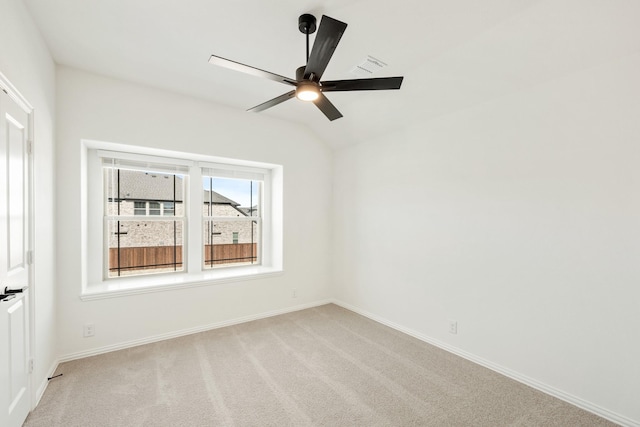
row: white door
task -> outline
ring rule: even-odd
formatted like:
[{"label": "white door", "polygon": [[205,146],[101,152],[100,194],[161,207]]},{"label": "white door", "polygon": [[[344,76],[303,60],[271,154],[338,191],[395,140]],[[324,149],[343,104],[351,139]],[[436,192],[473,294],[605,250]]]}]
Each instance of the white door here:
[{"label": "white door", "polygon": [[[4,293],[5,287],[14,288],[27,286],[30,282],[30,271],[28,259],[29,239],[29,137],[29,115],[0,87],[0,293]],[[29,376],[29,315],[28,292],[7,301],[0,301],[0,426],[14,427],[21,426],[30,409]]]}]

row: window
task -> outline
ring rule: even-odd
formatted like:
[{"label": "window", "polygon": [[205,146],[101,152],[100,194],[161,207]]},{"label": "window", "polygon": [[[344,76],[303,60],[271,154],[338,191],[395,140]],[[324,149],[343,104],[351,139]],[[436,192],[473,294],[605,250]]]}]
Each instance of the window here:
[{"label": "window", "polygon": [[147,203],[145,202],[135,201],[134,204],[134,214],[137,215],[147,215]]},{"label": "window", "polygon": [[193,283],[216,283],[220,281],[239,280],[244,277],[278,273],[282,270],[282,170],[280,166],[162,150],[84,140],[83,169],[88,177],[83,195],[86,220],[82,225],[83,243],[87,255],[83,258],[83,299],[92,299],[115,293],[135,293],[187,286]]},{"label": "window", "polygon": [[209,268],[261,264],[261,232],[262,220],[261,215],[264,180],[268,175],[268,171],[255,169],[234,170],[222,165],[213,165],[213,167],[203,169],[204,217],[203,229],[204,249],[204,267]]},{"label": "window", "polygon": [[134,201],[134,215],[139,215],[146,216],[151,215],[174,216],[175,212],[174,202],[157,202],[151,201],[147,202],[141,201]]},{"label": "window", "polygon": [[[114,158],[103,158],[103,173],[105,185],[104,209],[106,274],[107,278],[165,272],[174,272],[183,271],[183,249],[185,237],[185,226],[184,209],[179,209],[177,216],[174,207],[178,204],[183,207],[185,193],[184,188],[187,180],[186,169],[181,172],[168,172],[166,166],[147,163],[123,162]],[[169,220],[165,218],[169,213],[172,218]],[[165,211],[165,207],[169,205],[170,209]]]},{"label": "window", "polygon": [[158,202],[148,202],[149,209],[148,214],[151,215],[160,215],[161,211],[160,203]]},{"label": "window", "polygon": [[175,202],[163,202],[162,205],[162,215],[165,216],[174,216],[175,214]]}]

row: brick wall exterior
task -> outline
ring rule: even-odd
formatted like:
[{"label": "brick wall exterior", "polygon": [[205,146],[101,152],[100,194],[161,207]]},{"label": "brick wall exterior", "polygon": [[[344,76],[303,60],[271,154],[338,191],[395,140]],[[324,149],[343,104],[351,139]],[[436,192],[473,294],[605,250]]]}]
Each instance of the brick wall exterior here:
[{"label": "brick wall exterior", "polygon": [[[183,233],[182,220],[174,221],[172,216],[154,216],[154,218],[162,218],[162,221],[144,221],[145,216],[140,216],[140,220],[120,221],[120,248],[131,247],[167,246],[174,244],[174,222],[175,224],[175,240],[177,245],[181,246]],[[217,221],[212,224],[208,221],[203,223],[203,244],[234,244],[233,235],[234,231],[238,233],[238,243],[251,243],[253,238],[253,242],[257,242],[258,230],[257,224],[252,224],[251,220],[232,206],[227,204],[212,204],[212,216],[235,218],[247,218],[247,221]],[[109,236],[109,247],[118,247],[117,221],[111,221],[108,232]],[[120,206],[120,215],[134,216],[134,201],[121,201]],[[109,203],[108,210],[110,215],[117,215],[117,203]],[[184,211],[183,203],[176,203],[176,215],[181,216]],[[208,206],[203,204],[203,216],[208,213]]]}]

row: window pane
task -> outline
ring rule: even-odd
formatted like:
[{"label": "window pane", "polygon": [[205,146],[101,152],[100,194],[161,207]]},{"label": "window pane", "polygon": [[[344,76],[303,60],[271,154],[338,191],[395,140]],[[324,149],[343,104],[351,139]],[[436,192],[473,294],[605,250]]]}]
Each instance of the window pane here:
[{"label": "window pane", "polygon": [[[184,219],[165,220],[161,217],[164,207],[168,208],[166,213],[173,217],[177,210],[181,215],[185,210],[182,208],[185,176],[141,170],[118,169],[107,165],[104,169],[107,194],[105,198],[107,205],[107,216],[138,216],[140,220],[120,220],[112,218],[107,218],[107,232],[105,250],[108,261],[107,270],[107,278],[123,276],[138,275],[165,272],[184,271],[182,257]],[[145,216],[155,216],[153,220],[142,218]]]},{"label": "window pane", "polygon": [[149,215],[160,215],[160,203],[158,202],[149,202]]},{"label": "window pane", "polygon": [[146,215],[146,202],[141,202],[137,201],[135,202],[134,203],[134,214],[137,215]]},{"label": "window pane", "polygon": [[[161,215],[161,203],[170,204],[175,210],[175,203],[182,204],[184,189],[184,176],[157,172],[132,170],[104,167],[104,177],[107,184],[106,191],[107,215]],[[175,212],[171,209],[171,215]]]},{"label": "window pane", "polygon": [[176,271],[183,271],[182,255],[183,237],[183,220],[155,221],[128,221],[108,220],[108,246],[109,254],[108,277],[145,274]]},{"label": "window pane", "polygon": [[210,177],[203,177],[204,202],[203,216],[212,218],[228,217],[229,221],[208,219],[204,221],[204,268],[212,268],[255,264],[259,262],[258,245],[260,237],[258,224],[260,223],[260,201],[262,185],[260,181],[241,179]]},{"label": "window pane", "polygon": [[205,243],[204,248],[204,264],[205,268],[224,267],[242,265],[249,265],[258,263],[258,240],[259,232],[258,221],[249,220],[243,221],[221,221],[205,220],[203,225],[204,239]]},{"label": "window pane", "polygon": [[203,177],[204,205],[203,213],[205,216],[222,217],[235,217],[260,216],[260,202],[262,183],[258,181],[225,178],[209,177]]},{"label": "window pane", "polygon": [[172,216],[175,214],[174,203],[172,202],[164,202],[163,205],[163,215],[168,216]]}]

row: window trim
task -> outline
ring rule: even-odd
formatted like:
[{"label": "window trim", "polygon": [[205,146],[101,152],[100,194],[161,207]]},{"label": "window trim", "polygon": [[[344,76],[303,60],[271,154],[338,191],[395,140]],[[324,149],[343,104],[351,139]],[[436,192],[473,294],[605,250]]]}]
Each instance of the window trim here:
[{"label": "window trim", "polygon": [[[81,203],[82,275],[80,295],[81,300],[88,300],[198,286],[203,286],[262,278],[282,274],[283,270],[283,166],[274,164],[226,158],[91,140],[81,140],[81,162],[82,176],[88,179],[81,179]],[[183,261],[186,271],[104,279],[101,274],[104,261],[103,237],[96,239],[98,233],[102,237],[102,191],[94,191],[97,185],[102,185],[101,167],[96,168],[98,150],[120,155],[125,159],[137,162],[160,157],[170,164],[189,165],[189,178],[186,190],[190,194],[185,205],[185,219],[189,219],[186,232],[187,247],[183,249]],[[262,264],[211,269],[203,270],[201,242],[202,228],[201,206],[203,202],[201,178],[204,169],[212,164],[222,165],[231,170],[246,171],[260,169],[269,173],[264,188],[262,247]],[[100,206],[99,226],[96,230],[96,206]],[[167,219],[161,215],[157,219]],[[96,266],[100,277],[96,275]]]},{"label": "window trim", "polygon": [[[185,191],[189,182],[188,165],[181,161],[174,162],[164,157],[147,156],[143,157],[139,156],[136,160],[129,158],[128,153],[120,153],[112,151],[96,150],[95,155],[101,164],[103,217],[103,232],[102,241],[103,249],[102,281],[108,281],[120,279],[124,277],[139,276],[146,275],[143,271],[131,274],[126,274],[127,268],[121,269],[120,264],[120,241],[122,234],[118,233],[117,239],[118,265],[115,269],[118,275],[111,274],[114,270],[110,263],[113,248],[109,243],[112,233],[114,220],[119,228],[121,222],[138,222],[142,221],[146,223],[161,222],[174,222],[173,251],[173,264],[174,271],[166,271],[167,275],[186,271],[184,262],[179,262],[180,268],[176,262],[177,248],[175,230],[176,223],[180,223],[181,237],[180,249],[184,252],[188,247],[187,235],[184,231],[188,229],[188,218],[185,214],[166,216],[162,215],[163,207],[163,201],[155,200],[140,201],[145,204],[145,217],[135,214],[135,200],[133,215],[120,214],[120,204],[121,198],[120,189],[121,171],[150,175],[155,178],[157,172],[161,172],[173,177],[173,195],[175,201],[176,183],[176,175],[182,175],[181,184],[181,194],[185,197],[189,197]],[[118,201],[116,213],[110,210],[110,202]],[[156,271],[149,274],[161,274]]]}]

